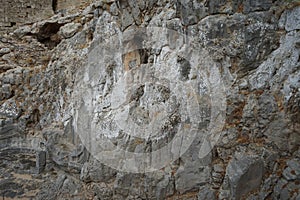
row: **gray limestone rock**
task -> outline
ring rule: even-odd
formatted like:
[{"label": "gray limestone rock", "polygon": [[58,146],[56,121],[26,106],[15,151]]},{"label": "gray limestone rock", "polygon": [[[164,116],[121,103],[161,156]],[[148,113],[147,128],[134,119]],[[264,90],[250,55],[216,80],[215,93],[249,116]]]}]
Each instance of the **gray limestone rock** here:
[{"label": "gray limestone rock", "polygon": [[245,0],[243,6],[244,4],[244,12],[247,13],[257,11],[265,11],[269,9],[272,5],[272,0]]},{"label": "gray limestone rock", "polygon": [[268,128],[264,133],[264,134],[268,139],[269,140],[275,144],[280,150],[284,151],[288,150],[288,145],[289,133],[290,135],[292,131],[287,127],[287,123],[285,120],[279,119],[281,120],[275,120],[269,124]]},{"label": "gray limestone rock", "polygon": [[244,195],[260,187],[264,171],[264,164],[262,160],[262,159],[256,156],[243,155],[239,155],[232,159],[227,167],[226,171],[226,175],[229,181],[229,185],[231,193],[231,198],[234,199],[239,199]]},{"label": "gray limestone rock", "polygon": [[170,175],[165,174],[164,177],[164,179],[160,181],[157,185],[157,187],[155,193],[156,193],[155,195],[157,199],[162,200],[166,198],[167,196],[171,196],[175,192],[174,181],[174,177],[173,177]]},{"label": "gray limestone rock", "polygon": [[[281,38],[281,42],[280,47],[271,53],[270,57],[265,60],[249,78],[250,88],[253,90],[258,89],[262,89],[270,86],[275,89],[280,89],[275,87],[279,81],[285,80],[288,75],[295,73],[296,68],[299,64],[298,60],[299,56],[299,50],[295,48],[295,43],[299,40],[300,36],[298,32],[291,32]],[[279,88],[283,89],[284,95],[288,96],[291,91],[289,87]],[[290,83],[295,83],[292,79]]]},{"label": "gray limestone rock", "polygon": [[0,90],[0,95],[1,93],[0,100],[9,99],[13,94],[13,92],[10,84],[3,84],[1,89]]},{"label": "gray limestone rock", "polygon": [[[10,0],[5,0],[0,12],[7,16],[0,18],[0,30],[16,30],[12,33],[0,36],[0,193],[4,198],[35,199],[198,199],[221,199],[299,199],[299,143],[300,61],[299,5],[296,1],[248,0],[233,0],[229,1],[213,0],[180,0],[176,1],[156,0],[143,1],[125,0],[98,0],[89,5],[90,0],[58,0],[56,5],[45,4],[38,7],[34,1],[15,0],[12,8],[8,7]],[[211,140],[216,140],[214,144],[203,147],[208,155],[200,160],[201,139],[196,139],[187,151],[172,163],[168,163],[161,154],[151,157],[151,161],[162,160],[166,165],[150,173],[133,174],[115,170],[99,162],[88,153],[90,149],[80,141],[89,134],[89,117],[77,108],[84,102],[100,105],[89,110],[95,114],[94,120],[101,132],[91,140],[107,138],[125,152],[116,159],[117,164],[123,167],[123,157],[130,153],[152,152],[171,142],[178,128],[189,128],[189,121],[200,113],[196,109],[205,100],[201,95],[205,92],[211,92],[202,81],[188,87],[193,81],[200,81],[203,66],[216,69],[206,74],[214,74],[219,71],[222,80],[208,79],[217,89],[219,81],[224,82],[227,95],[221,98],[227,102],[225,124],[220,130],[220,138],[212,136]],[[150,34],[157,43],[155,48],[143,40],[135,46],[143,49],[129,53],[126,45],[110,49],[113,56],[104,59],[99,55],[114,43],[129,39],[121,37],[124,30],[148,26],[157,26],[172,29],[179,35],[169,30],[165,41],[163,31],[154,31]],[[109,107],[121,99],[118,95],[111,99],[112,90],[119,94],[129,89],[115,83],[131,70],[151,70],[147,73],[132,74],[139,78],[147,77],[146,84],[130,90],[127,97],[130,101],[129,117],[120,124],[125,114],[123,104],[117,109]],[[168,112],[179,111],[163,119],[163,127],[150,126],[149,130],[162,130],[157,136],[169,133],[153,142],[121,132],[134,124],[150,124],[150,116],[157,116],[165,104]],[[220,123],[209,123],[213,114],[209,107],[210,103],[200,108],[203,115],[196,119],[195,129],[213,128]],[[148,82],[153,75],[159,75],[158,86],[168,80],[180,85],[175,87],[152,87]],[[199,50],[201,59],[188,62],[177,54]],[[99,50],[92,60],[89,54],[103,41],[118,35],[112,43]],[[76,116],[83,118],[82,138],[78,135]],[[77,97],[81,79],[86,83],[83,94]],[[183,107],[191,99],[196,99],[190,110]],[[176,143],[169,154],[173,156],[179,147]],[[49,19],[32,24],[39,19],[44,19],[53,14],[53,10],[57,13]],[[116,125],[106,120],[117,115]],[[43,8],[50,13],[30,13]],[[146,108],[152,105],[150,101],[154,103],[155,112]],[[180,34],[186,34],[183,41],[177,40]],[[179,42],[183,51],[175,52]],[[136,162],[136,167],[142,167],[141,162]],[[93,86],[92,95],[87,91]],[[121,49],[122,56],[115,55]],[[191,136],[188,131],[182,136]],[[37,15],[37,19],[28,19]],[[122,129],[114,129],[120,125]],[[240,156],[235,152],[243,152]],[[201,138],[204,133],[199,131]]]},{"label": "gray limestone rock", "polygon": [[88,162],[84,164],[81,170],[80,179],[85,182],[91,182],[89,181],[96,182],[107,182],[114,178],[117,172],[114,170],[106,166],[99,162],[96,161],[92,163],[88,163]]},{"label": "gray limestone rock", "polygon": [[275,199],[282,199],[286,200],[291,199],[297,199],[299,194],[299,184],[296,182],[294,182],[288,181],[282,178],[283,179],[279,179],[274,187],[273,191],[271,195],[272,198]]},{"label": "gray limestone rock", "polygon": [[195,24],[203,18],[208,15],[207,9],[202,3],[192,0],[185,1],[181,0],[180,0],[176,2],[176,10],[181,20],[181,22],[184,26],[191,25]]},{"label": "gray limestone rock", "polygon": [[218,199],[216,197],[216,192],[207,186],[204,186],[200,188],[197,199],[200,200],[205,200],[207,199],[214,200]]},{"label": "gray limestone rock", "polygon": [[113,196],[113,190],[108,184],[102,183],[98,183],[100,184],[93,184],[93,186],[92,190],[93,190],[95,194],[94,199],[109,200],[116,198],[116,197]]},{"label": "gray limestone rock", "polygon": [[78,31],[81,27],[81,24],[79,23],[69,23],[65,25],[60,28],[60,34],[65,38],[69,38],[75,35],[76,31],[77,33]]},{"label": "gray limestone rock", "polygon": [[286,18],[285,27],[286,31],[288,31],[299,30],[300,28],[300,7],[296,7],[292,9],[287,11]]},{"label": "gray limestone rock", "polygon": [[271,176],[264,180],[264,182],[262,184],[261,190],[259,195],[261,199],[265,199],[268,196],[272,194],[272,189],[275,183],[278,182],[279,178],[277,176],[273,175],[271,175]]},{"label": "gray limestone rock", "polygon": [[116,2],[114,2],[110,7],[110,13],[113,15],[117,16],[120,12],[120,11]]},{"label": "gray limestone rock", "polygon": [[177,171],[175,177],[175,182],[176,190],[181,193],[185,193],[185,192],[194,190],[206,183],[208,183],[209,179],[209,176],[210,168],[201,166],[195,167],[197,162],[193,163],[190,163],[190,165],[181,166]]},{"label": "gray limestone rock", "polygon": [[134,18],[133,18],[131,13],[126,9],[123,9],[122,12],[122,16],[121,20],[122,26],[122,30],[124,30],[134,23]]},{"label": "gray limestone rock", "polygon": [[300,161],[298,159],[295,159],[287,161],[287,166],[288,166],[283,172],[283,177],[287,180],[289,181],[294,180],[300,180]]},{"label": "gray limestone rock", "polygon": [[0,51],[0,56],[2,56],[11,52],[10,48],[1,48]]},{"label": "gray limestone rock", "polygon": [[31,26],[23,26],[19,28],[14,31],[14,35],[15,35],[20,38],[21,38],[26,35],[30,33],[31,31]]},{"label": "gray limestone rock", "polygon": [[66,176],[65,174],[59,173],[56,179],[54,180],[46,186],[45,184],[43,190],[39,191],[37,194],[36,198],[39,199],[45,199],[49,200],[60,199],[64,199],[68,198],[75,199],[79,199],[80,197],[80,193],[83,189],[81,184],[78,180],[71,176]]},{"label": "gray limestone rock", "polygon": [[44,151],[38,151],[40,152],[36,152],[36,161],[37,173],[41,173],[45,168],[46,164],[46,152]]}]

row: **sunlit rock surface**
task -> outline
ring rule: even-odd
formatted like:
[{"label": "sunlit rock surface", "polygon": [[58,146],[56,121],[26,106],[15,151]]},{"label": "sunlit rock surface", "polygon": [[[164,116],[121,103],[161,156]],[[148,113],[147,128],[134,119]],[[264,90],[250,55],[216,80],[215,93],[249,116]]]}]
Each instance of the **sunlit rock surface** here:
[{"label": "sunlit rock surface", "polygon": [[5,0],[4,6],[0,8],[0,169],[0,195],[5,198],[42,199],[299,199],[300,131],[300,32],[300,1],[238,0],[225,1],[211,0],[206,1],[182,0],[175,1],[157,0],[142,1],[104,0],[50,1],[44,4],[31,1],[27,4],[22,4],[18,1]]}]

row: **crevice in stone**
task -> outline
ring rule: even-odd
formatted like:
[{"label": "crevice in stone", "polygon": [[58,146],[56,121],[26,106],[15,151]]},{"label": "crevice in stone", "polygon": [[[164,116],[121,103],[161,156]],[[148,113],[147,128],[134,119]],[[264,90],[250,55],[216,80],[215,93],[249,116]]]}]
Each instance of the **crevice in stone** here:
[{"label": "crevice in stone", "polygon": [[60,24],[56,22],[52,23],[47,22],[41,27],[38,33],[34,34],[39,42],[42,43],[50,49],[52,49],[58,45],[61,41],[61,39],[57,34],[61,26],[65,25],[64,24]]},{"label": "crevice in stone", "polygon": [[57,0],[52,0],[52,8],[54,13],[56,13],[57,7]]},{"label": "crevice in stone", "polygon": [[4,27],[12,27],[16,26],[16,22],[10,22],[10,24]]},{"label": "crevice in stone", "polygon": [[28,120],[26,125],[28,126],[26,127],[35,127],[38,123],[40,119],[40,111],[38,109],[34,109],[31,114]]},{"label": "crevice in stone", "polygon": [[185,81],[189,79],[190,69],[191,71],[191,66],[188,60],[185,59],[179,56],[178,55],[177,61],[180,66],[180,72],[181,78],[184,82]]},{"label": "crevice in stone", "polygon": [[147,64],[148,62],[149,55],[147,50],[145,49],[139,49],[139,51],[141,58],[141,64]]}]

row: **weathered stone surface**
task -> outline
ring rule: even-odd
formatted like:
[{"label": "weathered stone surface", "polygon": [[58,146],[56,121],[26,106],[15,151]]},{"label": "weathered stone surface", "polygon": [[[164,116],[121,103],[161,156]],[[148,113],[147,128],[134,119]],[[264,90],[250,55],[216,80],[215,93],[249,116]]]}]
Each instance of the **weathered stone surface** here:
[{"label": "weathered stone surface", "polygon": [[287,166],[288,166],[283,172],[283,174],[284,178],[288,180],[288,181],[292,180],[296,180],[298,179],[299,181],[300,177],[300,161],[296,159],[291,160],[287,161]]},{"label": "weathered stone surface", "polygon": [[44,151],[40,151],[36,153],[36,161],[37,173],[41,173],[45,168],[46,164],[46,152]]},{"label": "weathered stone surface", "polygon": [[96,162],[96,161],[92,163],[85,163],[82,168],[81,170],[80,179],[85,182],[91,182],[89,181],[96,182],[108,182],[115,178],[116,173],[117,174],[116,170],[114,170],[106,166],[99,162]]},{"label": "weathered stone surface", "polygon": [[185,193],[185,192],[193,190],[198,189],[198,187],[208,182],[209,178],[209,168],[205,167],[195,167],[195,164],[197,163],[191,163],[191,165],[189,166],[179,167],[178,171],[176,173],[176,177],[175,175],[176,180],[175,182],[176,186],[176,190],[181,193]]},{"label": "weathered stone surface", "polygon": [[32,0],[24,2],[22,1],[8,0],[2,2],[2,6],[0,10],[0,32],[4,32],[15,29],[17,25],[18,26],[27,23],[31,23],[39,21],[47,18],[53,15],[52,2],[47,0],[43,1]]},{"label": "weathered stone surface", "polygon": [[300,28],[300,16],[299,18],[300,12],[300,7],[296,7],[291,10],[285,11],[287,12],[286,15],[285,30],[288,31],[299,30]]},{"label": "weathered stone surface", "polygon": [[16,198],[18,194],[19,195],[23,194],[24,191],[20,188],[22,188],[20,184],[14,182],[14,180],[2,180],[0,183],[0,189],[3,194],[3,196],[5,196],[11,198]]},{"label": "weathered stone surface", "polygon": [[122,22],[123,30],[124,30],[129,27],[129,26],[133,24],[134,20],[132,16],[127,9],[123,9],[122,12],[122,20],[121,18]]},{"label": "weathered stone surface", "polygon": [[53,182],[47,184],[47,186],[42,186],[45,187],[45,188],[39,192],[38,193],[36,197],[36,198],[41,199],[53,200],[59,198],[63,199],[70,198],[75,199],[79,199],[81,194],[80,194],[83,189],[82,186],[78,180],[71,176],[67,176],[63,174],[59,173],[57,177]]},{"label": "weathered stone surface", "polygon": [[1,48],[0,51],[0,56],[2,56],[6,54],[10,53],[11,50],[8,48]]},{"label": "weathered stone surface", "polygon": [[197,154],[199,153],[199,147],[195,145],[197,144],[196,140],[191,146],[191,148],[181,157],[182,163],[179,167],[175,175],[175,184],[176,190],[180,193],[184,193],[188,191],[192,191],[209,182],[210,178],[209,179],[209,175],[211,171],[210,162],[211,164],[211,156],[210,152],[205,158],[200,159]]},{"label": "weathered stone surface", "polygon": [[233,159],[229,164],[227,167],[226,171],[226,175],[229,180],[229,185],[231,193],[231,198],[235,199],[239,199],[244,195],[260,187],[264,171],[264,165],[263,161],[259,157],[242,155],[238,155],[237,157],[233,158]]},{"label": "weathered stone surface", "polygon": [[270,6],[271,8],[273,2],[271,1],[273,0],[261,0],[263,1],[255,0],[246,0],[246,2],[245,0],[243,4],[244,12],[247,13],[257,11],[264,11],[270,9]]},{"label": "weathered stone surface", "polygon": [[13,32],[14,34],[15,35],[20,38],[21,38],[26,35],[30,33],[31,31],[31,26],[22,26],[18,28]]},{"label": "weathered stone surface", "polygon": [[[298,61],[299,49],[295,48],[295,44],[299,39],[300,35],[298,34],[300,33],[292,32],[282,37],[280,47],[271,54],[271,57],[261,64],[258,69],[254,74],[250,76],[249,82],[252,90],[265,88],[269,86],[275,89],[274,87],[278,81],[285,79],[285,76],[293,76],[292,74],[297,72]],[[291,89],[286,87],[282,90],[289,90]],[[284,94],[285,96],[289,96],[285,91]],[[278,58],[282,61],[277,62]],[[293,81],[290,83],[295,84]]]},{"label": "weathered stone surface", "polygon": [[74,36],[75,33],[81,28],[81,24],[79,23],[69,23],[65,25],[60,28],[60,34],[65,38],[69,38],[73,36]]},{"label": "weathered stone surface", "polygon": [[90,0],[83,0],[85,1],[79,0],[55,0],[57,1],[53,1],[53,10],[56,12],[60,12],[73,11],[81,7],[82,8],[86,7],[87,6],[94,1]]},{"label": "weathered stone surface", "polygon": [[298,192],[296,192],[299,188],[299,184],[296,183],[298,182],[291,182],[284,179],[279,179],[276,184],[271,195],[272,198],[275,199],[287,199],[285,200],[292,199],[297,199],[298,197]]},{"label": "weathered stone surface", "polygon": [[200,3],[196,1],[191,0],[189,1],[177,1],[176,9],[179,16],[181,20],[181,23],[186,26],[186,25],[190,25],[195,24],[203,18],[208,15],[207,9],[204,5],[203,3]]},{"label": "weathered stone surface", "polygon": [[98,199],[109,200],[117,197],[114,197],[113,190],[109,185],[104,183],[99,183],[101,184],[94,184],[92,189],[95,194],[94,199]]},{"label": "weathered stone surface", "polygon": [[274,142],[276,146],[280,149],[284,151],[288,150],[288,143],[289,137],[288,137],[291,132],[286,125],[286,122],[279,120],[278,121],[276,120],[269,125],[269,129],[264,133],[270,141]]},{"label": "weathered stone surface", "polygon": [[215,191],[214,191],[208,187],[206,186],[202,187],[201,187],[198,194],[198,200],[202,200],[209,199],[213,200],[217,199]]},{"label": "weathered stone surface", "polygon": [[13,92],[11,88],[11,85],[9,84],[5,84],[3,85],[2,86],[2,87],[0,91],[1,96],[0,100],[8,99],[13,95],[12,91]]},{"label": "weathered stone surface", "polygon": [[[100,0],[82,0],[32,1],[6,0],[0,9],[0,33],[16,30],[10,35],[0,35],[0,193],[4,198],[37,199],[198,199],[221,199],[296,199],[300,197],[299,190],[300,93],[299,70],[300,39],[299,30],[299,5],[296,1],[246,0],[222,1],[218,0],[202,1],[190,0],[186,1]],[[161,85],[167,79],[174,82],[188,84],[198,79],[202,71],[194,66],[216,67],[212,73],[219,71],[226,89],[226,122],[218,134],[210,138],[212,142],[202,148],[208,152],[204,157],[200,149],[201,139],[195,140],[186,153],[164,167],[152,173],[132,174],[118,171],[105,166],[90,155],[77,132],[77,116],[86,117],[83,112],[75,112],[84,100],[95,99],[97,115],[101,125],[108,125],[102,121],[116,115],[123,110],[109,110],[116,99],[110,99],[111,91],[127,91],[116,84],[123,73],[129,74],[131,69],[159,70]],[[170,110],[180,110],[167,120],[163,127],[169,134],[165,138],[151,143],[123,133],[110,140],[128,153],[148,152],[159,149],[172,140],[175,129],[191,119],[183,115],[187,110],[182,108],[186,101],[181,101],[181,105],[171,102],[172,98],[180,99],[185,92],[192,97],[185,85],[171,95],[175,90],[168,87],[141,86],[127,92],[133,105],[130,115],[136,124],[149,123],[149,114],[146,109],[136,105],[150,103],[169,105]],[[161,31],[152,31],[153,40],[158,42],[155,48],[138,38],[135,45],[127,44],[122,47],[125,53],[118,60],[114,57],[104,58],[93,68],[88,67],[89,55],[102,41],[118,36],[113,42],[122,41],[124,31],[148,26],[165,27],[187,35],[179,43],[183,48],[200,50],[204,58],[200,62],[194,61],[190,63],[179,56],[182,52],[173,53],[176,49],[179,34],[168,32],[167,36]],[[76,96],[81,77],[95,89],[93,94]],[[205,129],[213,114],[207,105],[200,111],[206,115],[206,122],[197,119],[199,127]],[[200,93],[208,90],[202,82],[191,87]],[[83,71],[95,75],[95,82],[88,82]],[[156,67],[162,61],[168,61],[167,65]],[[196,38],[189,48],[186,42]],[[109,46],[113,53],[121,49]],[[122,127],[128,127],[134,123],[125,122]],[[83,131],[86,135],[89,131],[86,123]],[[142,48],[128,53],[129,48]],[[201,105],[205,100],[197,94]],[[119,161],[127,161],[122,154]],[[215,79],[210,83],[219,83]],[[174,145],[174,151],[180,145]],[[140,74],[149,75],[153,72]],[[156,160],[160,155],[151,159]]]},{"label": "weathered stone surface", "polygon": [[259,196],[262,200],[263,199],[272,194],[273,190],[273,188],[276,182],[278,182],[279,178],[275,175],[272,174],[271,176],[264,180],[264,182],[262,184],[261,190]]}]

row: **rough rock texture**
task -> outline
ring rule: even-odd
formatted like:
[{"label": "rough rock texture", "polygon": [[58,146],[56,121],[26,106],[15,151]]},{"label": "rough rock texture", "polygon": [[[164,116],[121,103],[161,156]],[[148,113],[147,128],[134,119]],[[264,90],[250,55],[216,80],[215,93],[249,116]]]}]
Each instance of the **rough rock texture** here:
[{"label": "rough rock texture", "polygon": [[262,160],[263,159],[256,158],[252,156],[239,155],[238,157],[231,160],[227,167],[226,173],[226,177],[227,176],[231,194],[231,199],[240,199],[241,197],[249,192],[259,188],[260,185],[262,180],[264,169],[264,164]]},{"label": "rough rock texture", "polygon": [[[51,19],[41,13],[35,14],[34,21],[16,21],[16,30],[0,37],[0,193],[4,198],[69,199],[300,199],[300,58],[300,6],[298,1],[247,0],[243,1],[235,0],[226,1],[212,0],[203,1],[187,0],[170,1],[166,0],[133,1],[127,0],[71,1],[57,0],[54,13],[51,7]],[[203,134],[195,138],[185,153],[156,171],[136,174],[117,170],[105,165],[95,157],[81,136],[90,132],[89,124],[79,124],[82,120],[97,122],[99,130],[109,130],[107,137],[127,152],[148,152],[160,148],[175,138],[174,133],[182,127],[189,130],[195,118],[198,123],[197,131],[209,128],[210,120],[215,116],[214,109],[226,112],[224,124],[216,135],[211,136]],[[136,124],[151,124],[151,116],[156,116],[153,111],[159,112],[167,107],[170,114],[165,116],[160,127],[153,126],[161,135],[150,143],[148,139],[124,135],[122,131]],[[112,42],[125,40],[125,51],[131,49],[120,56],[89,59],[90,54],[100,42],[111,38],[118,38]],[[220,73],[225,90],[225,95],[214,108],[209,102],[214,96],[201,78],[203,69],[215,69],[207,76],[215,84],[214,74]],[[171,30],[164,39],[162,31],[152,31],[153,41],[159,41],[153,49],[149,49],[142,34],[126,38],[120,34],[139,27],[164,27],[186,35],[182,38]],[[141,72],[141,79],[149,81],[154,73],[161,82],[173,80],[164,85],[142,84],[136,88],[127,83],[122,85],[119,81],[122,74],[128,74],[128,80],[135,80],[130,74],[135,70]],[[193,38],[191,57],[194,49],[201,52],[202,57],[189,63],[188,58],[180,57],[181,48]],[[123,96],[130,107],[128,121],[124,124],[122,109],[114,109]],[[84,104],[92,101],[93,121],[78,101],[78,94]],[[0,7],[0,31],[6,27],[7,10]],[[199,104],[192,104],[186,109],[188,103],[192,102],[189,91],[196,92]],[[119,119],[121,130],[107,125],[114,119]],[[84,81],[88,82],[85,92],[77,94]],[[112,44],[107,48],[111,53],[118,52]],[[96,60],[102,61],[98,66],[89,65]],[[19,6],[10,8],[13,12],[24,4],[13,4]],[[99,138],[107,132],[99,131]],[[212,150],[204,155],[201,150]],[[146,106],[152,106],[150,110],[145,110]],[[5,6],[12,1],[5,0]],[[180,153],[170,151],[175,156]],[[171,49],[174,53],[166,53]]]},{"label": "rough rock texture", "polygon": [[8,30],[10,30],[10,31],[14,29],[18,26],[22,24],[36,22],[40,20],[43,20],[48,18],[54,14],[52,6],[52,1],[46,0],[42,1],[36,0],[25,1],[19,0],[6,0],[1,2],[0,15],[0,32],[4,32]]}]

